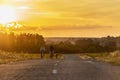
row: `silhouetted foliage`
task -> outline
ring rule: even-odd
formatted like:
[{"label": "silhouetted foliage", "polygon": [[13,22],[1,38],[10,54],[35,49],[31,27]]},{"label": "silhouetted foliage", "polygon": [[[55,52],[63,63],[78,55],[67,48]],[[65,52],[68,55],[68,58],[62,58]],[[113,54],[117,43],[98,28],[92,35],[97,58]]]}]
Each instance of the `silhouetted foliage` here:
[{"label": "silhouetted foliage", "polygon": [[97,53],[102,52],[110,52],[116,50],[117,48],[116,44],[118,43],[114,42],[117,40],[113,38],[115,37],[108,37],[104,38],[96,38],[98,39],[94,38],[81,38],[74,41],[73,39],[73,41],[70,39],[66,41],[62,41],[58,43],[51,43],[54,44],[54,45],[56,49],[55,50],[56,52],[67,53],[95,53],[99,52]]},{"label": "silhouetted foliage", "polygon": [[0,33],[0,50],[8,51],[19,52],[37,53],[41,52],[40,51],[40,47],[42,46],[45,46],[46,50],[47,53],[49,53],[49,48],[51,44],[54,46],[55,50],[55,53],[91,53],[95,52],[93,53],[100,52],[109,52],[113,51],[117,49],[120,49],[120,37],[116,38],[108,36],[109,37],[99,38],[80,38],[80,39],[78,38],[77,40],[71,39],[65,40],[67,41],[62,41],[58,43],[54,43],[54,41],[50,44],[47,44],[45,45],[46,41],[45,43],[43,36],[38,34],[22,33],[18,35],[16,35],[12,32],[8,34],[6,33]]},{"label": "silhouetted foliage", "polygon": [[113,41],[109,41],[105,43],[107,44],[104,46],[105,51],[110,52],[116,50],[116,43]]},{"label": "silhouetted foliage", "polygon": [[79,52],[88,52],[86,53],[93,52],[102,52],[103,50],[104,49],[100,46],[99,42],[94,41],[91,39],[83,39],[81,40],[77,40],[76,43],[76,47],[80,48],[79,49]]},{"label": "silhouetted foliage", "polygon": [[39,52],[40,46],[45,45],[44,39],[41,35],[37,34],[23,33],[19,34],[21,35],[15,35],[12,31],[10,34],[2,33],[0,33],[0,49],[3,50],[8,51],[23,52],[27,52],[31,53],[35,52]]}]

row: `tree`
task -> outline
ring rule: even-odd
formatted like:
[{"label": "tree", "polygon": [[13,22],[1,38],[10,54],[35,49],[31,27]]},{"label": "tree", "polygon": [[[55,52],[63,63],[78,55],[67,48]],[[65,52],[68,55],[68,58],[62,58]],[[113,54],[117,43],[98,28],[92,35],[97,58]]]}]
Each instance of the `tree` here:
[{"label": "tree", "polygon": [[23,33],[19,34],[21,35],[16,35],[12,32],[9,34],[0,33],[0,41],[1,41],[0,45],[0,49],[3,50],[8,51],[23,52],[28,52],[30,53],[33,52],[31,53],[35,52],[39,52],[39,50],[40,46],[45,44],[45,42],[43,36],[38,34]]}]

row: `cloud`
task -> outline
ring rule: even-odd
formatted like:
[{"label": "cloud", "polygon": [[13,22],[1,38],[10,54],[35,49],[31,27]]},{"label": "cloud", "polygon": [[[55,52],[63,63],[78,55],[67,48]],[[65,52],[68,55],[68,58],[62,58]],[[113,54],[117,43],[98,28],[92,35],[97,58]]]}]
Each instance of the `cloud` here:
[{"label": "cloud", "polygon": [[9,29],[11,31],[28,31],[26,32],[31,31],[38,31],[36,32],[41,31],[49,31],[54,30],[58,31],[67,30],[92,30],[103,29],[107,29],[105,28],[110,29],[114,27],[110,26],[105,26],[97,25],[93,25],[79,26],[39,26],[41,27],[35,26],[23,26],[25,25],[22,26],[17,28],[13,27],[8,28],[2,27],[1,26],[1,31],[6,31],[4,30]]},{"label": "cloud", "polygon": [[[82,24],[87,25],[87,24],[91,25],[91,23],[93,24],[108,25],[114,26],[119,25],[120,17],[120,1],[118,0],[1,0],[9,3],[10,1],[14,3],[11,5],[13,5],[19,9],[16,10],[21,18],[29,22],[30,23],[34,22],[37,25],[39,26],[39,21],[40,23],[43,19],[47,22],[42,22],[48,25],[46,26],[51,25],[49,22],[54,22],[56,26],[57,22],[59,26],[60,24],[58,23],[63,21],[63,26],[65,22],[66,24],[70,25],[73,23],[73,25],[76,24]],[[36,18],[38,23],[35,22]],[[30,25],[33,26],[32,24]],[[42,16],[42,20],[41,18]],[[66,21],[67,20],[69,21]]]},{"label": "cloud", "polygon": [[[53,17],[51,20],[56,20],[56,17],[55,19],[54,16],[59,18],[61,20],[62,17],[62,20],[68,24],[66,20],[67,19],[71,20],[72,19],[77,19],[77,20],[79,19],[80,20],[75,23],[80,24],[78,23],[82,21],[87,22],[83,24],[98,24],[116,26],[115,24],[118,24],[120,19],[119,16],[120,18],[120,10],[119,12],[120,8],[120,1],[116,0],[112,1],[114,0],[104,1],[106,0],[35,0],[33,3],[33,0],[26,0],[26,4],[25,2],[21,3],[22,5],[27,4],[25,5],[29,5],[29,11],[25,12],[23,12],[21,13],[27,16],[28,15],[26,14],[31,15],[37,18],[36,15],[46,17],[51,17],[49,16]],[[41,19],[39,16],[39,20],[41,21]],[[58,22],[60,21],[57,18]],[[114,20],[113,22],[110,20]],[[71,21],[70,23],[72,23]],[[60,15],[57,15],[58,14]],[[44,15],[46,16],[43,16]]]},{"label": "cloud", "polygon": [[94,25],[87,25],[85,26],[53,26],[43,27],[42,30],[94,30],[108,28],[106,29],[112,28],[112,26],[108,26]]},{"label": "cloud", "polygon": [[22,32],[22,31],[24,32],[35,31],[33,32],[38,31],[42,30],[42,28],[37,26],[38,27],[28,26],[30,27],[26,26],[22,26],[24,27],[16,28],[11,28],[10,31],[12,31]]}]

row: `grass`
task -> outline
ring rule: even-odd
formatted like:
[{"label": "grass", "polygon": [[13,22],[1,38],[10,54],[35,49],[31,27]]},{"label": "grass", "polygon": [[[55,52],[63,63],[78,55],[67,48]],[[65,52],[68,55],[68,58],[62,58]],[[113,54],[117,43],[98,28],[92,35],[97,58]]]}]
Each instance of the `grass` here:
[{"label": "grass", "polygon": [[[102,61],[110,63],[114,65],[119,65],[120,67],[120,51],[117,51],[118,52],[116,56],[113,54],[116,54],[116,51],[115,52],[107,53],[86,53],[79,56],[83,59],[94,59],[100,61]],[[113,55],[114,55],[114,56],[113,57]],[[84,58],[84,56],[85,56],[85,57]]]},{"label": "grass", "polygon": [[[13,62],[27,60],[38,59],[42,58],[40,56],[40,53],[36,54],[38,53],[22,53],[10,52],[0,51],[0,64],[12,63]],[[43,58],[49,59],[49,54],[45,54],[45,57]],[[60,58],[62,58],[62,56],[60,53]],[[54,58],[55,58],[55,57],[54,56]]]}]

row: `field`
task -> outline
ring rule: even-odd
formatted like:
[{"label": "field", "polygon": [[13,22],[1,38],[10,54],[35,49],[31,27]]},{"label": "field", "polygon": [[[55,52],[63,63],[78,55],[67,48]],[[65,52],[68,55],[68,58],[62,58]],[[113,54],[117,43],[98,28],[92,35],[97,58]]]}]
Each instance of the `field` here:
[{"label": "field", "polygon": [[[22,53],[10,52],[0,51],[0,64],[10,63],[18,61],[28,60],[37,59],[41,59],[40,54],[41,53]],[[45,57],[44,58],[48,59],[49,58],[49,54],[45,54]],[[54,56],[54,58],[55,58],[55,57]]]},{"label": "field", "polygon": [[110,63],[114,65],[120,65],[120,51],[113,51],[115,52],[107,53],[90,53],[80,54],[80,58],[85,59],[92,59],[95,60],[93,59],[100,61],[102,61]]},{"label": "field", "polygon": [[[41,59],[40,54],[41,53],[22,53],[10,52],[0,51],[0,64],[10,63],[18,61],[28,60],[37,59]],[[88,59],[102,61],[110,63],[114,65],[120,65],[120,51],[113,51],[115,52],[107,53],[88,53],[80,54],[80,58],[84,59]],[[43,58],[49,59],[49,54],[45,54],[45,57]],[[60,54],[60,58],[64,57],[62,56],[64,55]],[[55,59],[55,56],[54,57]]]}]

